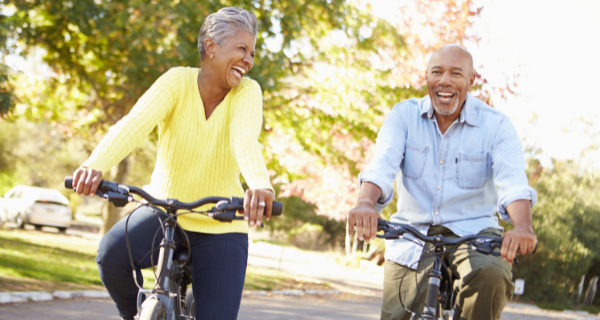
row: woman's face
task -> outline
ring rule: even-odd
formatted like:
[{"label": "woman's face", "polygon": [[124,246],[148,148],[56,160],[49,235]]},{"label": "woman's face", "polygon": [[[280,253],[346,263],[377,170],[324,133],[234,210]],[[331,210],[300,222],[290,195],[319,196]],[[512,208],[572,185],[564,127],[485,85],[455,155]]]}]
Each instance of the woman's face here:
[{"label": "woman's face", "polygon": [[254,35],[246,31],[238,31],[235,35],[230,37],[222,47],[215,45],[214,48],[215,53],[213,58],[209,58],[217,70],[217,74],[221,74],[228,88],[235,88],[241,81],[245,74],[249,72],[253,66],[253,60],[255,53],[255,39]]}]

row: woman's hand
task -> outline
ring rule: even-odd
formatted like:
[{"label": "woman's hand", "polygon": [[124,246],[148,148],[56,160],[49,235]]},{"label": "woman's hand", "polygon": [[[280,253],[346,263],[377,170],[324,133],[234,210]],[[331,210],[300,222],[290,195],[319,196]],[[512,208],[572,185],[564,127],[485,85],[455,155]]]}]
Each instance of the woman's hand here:
[{"label": "woman's hand", "polygon": [[262,219],[263,215],[266,216],[267,222],[270,218],[272,209],[272,204],[275,198],[274,194],[271,190],[249,189],[245,191],[244,202],[244,220],[248,221],[250,226],[260,226],[262,223]]},{"label": "woman's hand", "polygon": [[78,194],[94,196],[100,183],[102,180],[102,172],[89,168],[82,166],[76,170],[73,174],[74,179],[73,182],[73,187],[74,185]]}]

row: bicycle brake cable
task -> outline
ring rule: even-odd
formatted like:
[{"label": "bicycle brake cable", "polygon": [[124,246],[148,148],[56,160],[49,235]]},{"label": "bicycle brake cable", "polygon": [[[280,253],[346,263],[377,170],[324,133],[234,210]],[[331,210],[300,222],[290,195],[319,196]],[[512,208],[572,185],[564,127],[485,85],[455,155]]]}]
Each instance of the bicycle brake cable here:
[{"label": "bicycle brake cable", "polygon": [[[126,244],[128,252],[130,262],[132,269],[133,276],[135,284],[141,291],[142,287],[143,286],[140,286],[137,280],[137,276],[136,269],[133,259],[131,251],[130,244],[128,236],[128,223],[130,218],[138,209],[142,207],[143,206],[138,206],[129,214],[126,220],[125,230]],[[134,202],[138,202],[140,201],[136,201]]]}]

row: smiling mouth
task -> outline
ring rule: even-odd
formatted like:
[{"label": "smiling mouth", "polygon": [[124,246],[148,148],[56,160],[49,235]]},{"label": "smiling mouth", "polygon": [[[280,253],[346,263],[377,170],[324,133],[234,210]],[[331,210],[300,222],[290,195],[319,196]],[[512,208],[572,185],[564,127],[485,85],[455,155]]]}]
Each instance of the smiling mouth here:
[{"label": "smiling mouth", "polygon": [[455,93],[445,92],[437,92],[436,94],[439,99],[443,101],[450,101],[456,95]]},{"label": "smiling mouth", "polygon": [[240,79],[242,79],[244,75],[247,71],[244,68],[237,66],[234,65],[232,68],[234,75],[235,75]]}]

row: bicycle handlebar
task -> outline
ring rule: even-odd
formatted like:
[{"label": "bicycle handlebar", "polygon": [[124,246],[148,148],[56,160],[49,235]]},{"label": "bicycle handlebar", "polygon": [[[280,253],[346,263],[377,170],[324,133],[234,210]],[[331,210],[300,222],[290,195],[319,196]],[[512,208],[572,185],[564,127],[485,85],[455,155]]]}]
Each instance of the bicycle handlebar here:
[{"label": "bicycle handlebar", "polygon": [[[377,237],[390,240],[402,238],[405,233],[409,233],[416,238],[424,242],[431,243],[438,245],[457,245],[469,243],[475,247],[477,251],[499,257],[500,253],[492,251],[496,248],[501,248],[504,237],[494,237],[479,235],[471,235],[454,239],[449,239],[439,235],[430,236],[426,236],[420,233],[418,230],[411,226],[403,224],[390,222],[382,219],[378,219],[378,231],[384,231],[384,235],[377,235]],[[537,249],[537,243],[536,246],[532,253],[535,253]]]},{"label": "bicycle handlebar", "polygon": [[[160,200],[153,197],[141,188],[125,185],[119,185],[118,183],[105,180],[102,180],[99,185],[96,194],[97,195],[108,200],[118,207],[121,207],[134,200],[130,194],[135,194],[146,200],[149,204],[162,207],[170,211],[175,211],[180,209],[191,210],[207,204],[217,204],[216,208],[211,209],[216,213],[211,217],[217,220],[229,222],[233,220],[240,220],[244,217],[236,217],[235,213],[239,210],[243,211],[243,198],[233,197],[229,198],[221,197],[206,197],[193,202],[188,203],[173,199]],[[283,206],[281,202],[273,201],[271,216],[278,216],[282,214]],[[75,190],[73,186],[73,177],[67,176],[64,182],[65,188]]]}]

